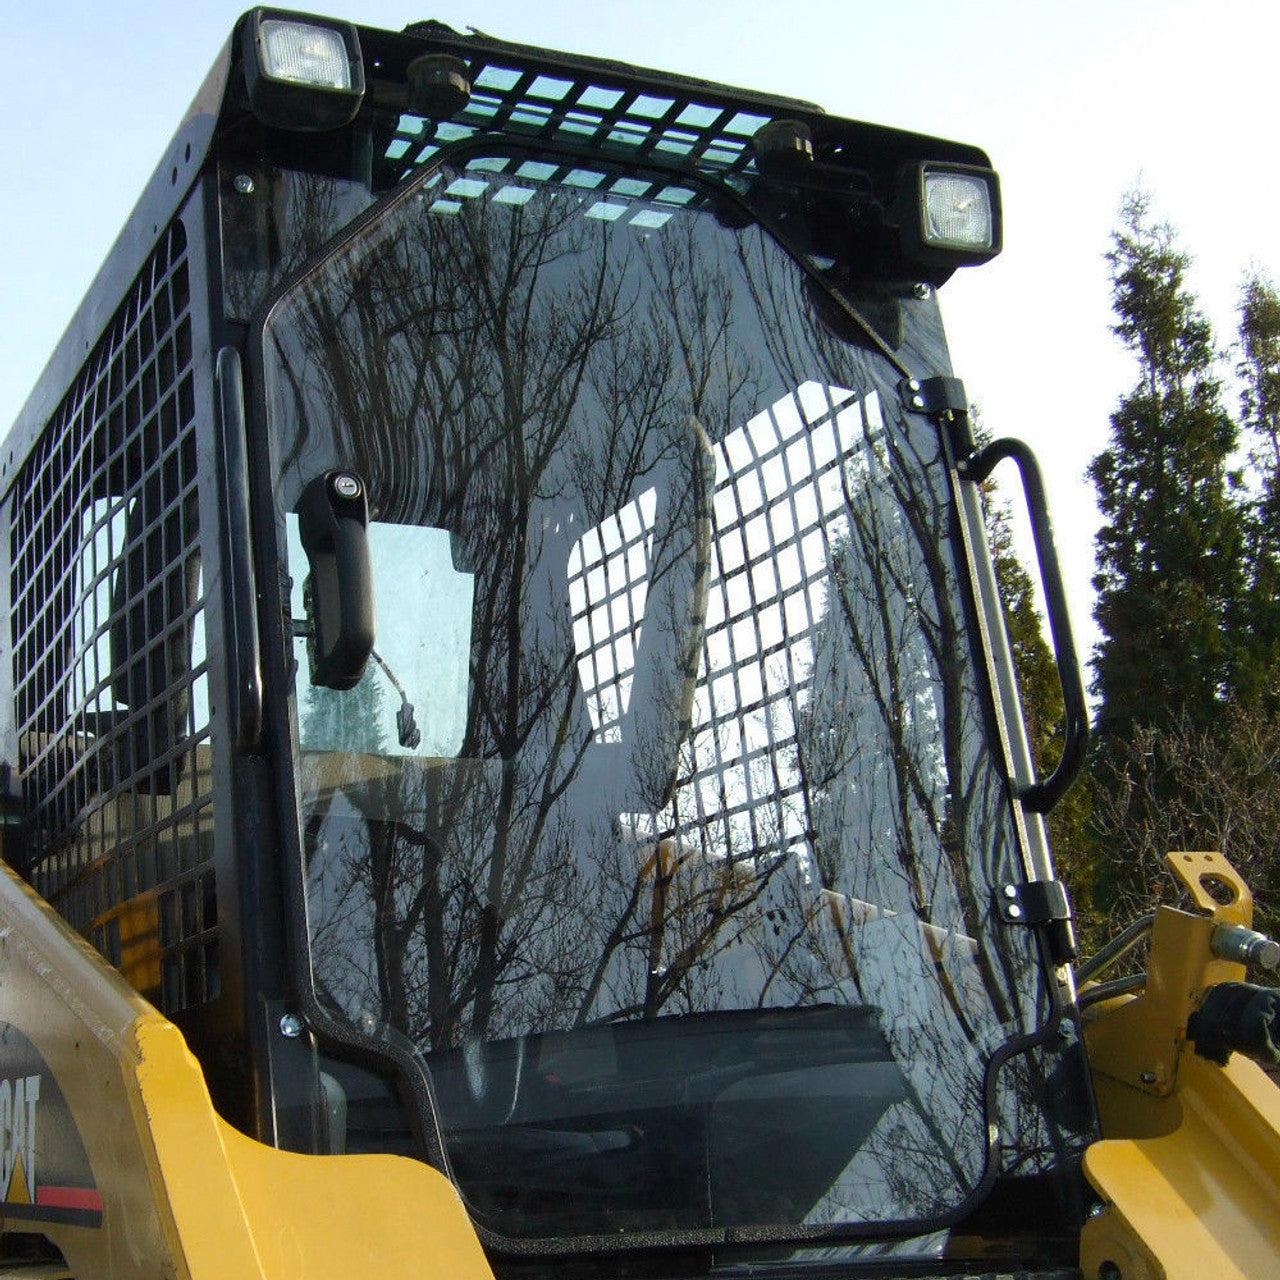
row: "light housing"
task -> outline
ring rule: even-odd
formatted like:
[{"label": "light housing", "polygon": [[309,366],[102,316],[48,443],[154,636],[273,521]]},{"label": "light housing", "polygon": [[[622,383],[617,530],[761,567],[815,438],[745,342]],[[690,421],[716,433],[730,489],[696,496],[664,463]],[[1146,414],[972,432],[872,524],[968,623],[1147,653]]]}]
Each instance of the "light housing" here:
[{"label": "light housing", "polygon": [[365,88],[363,65],[357,32],[352,24],[280,10],[259,8],[246,15],[242,28],[242,54],[249,107],[257,119],[270,127],[304,131],[332,129],[349,124],[360,108]]},{"label": "light housing", "polygon": [[905,257],[928,267],[949,269],[988,261],[1001,251],[1002,227],[999,182],[996,173],[988,168],[923,161],[906,166],[899,175],[899,220]]}]

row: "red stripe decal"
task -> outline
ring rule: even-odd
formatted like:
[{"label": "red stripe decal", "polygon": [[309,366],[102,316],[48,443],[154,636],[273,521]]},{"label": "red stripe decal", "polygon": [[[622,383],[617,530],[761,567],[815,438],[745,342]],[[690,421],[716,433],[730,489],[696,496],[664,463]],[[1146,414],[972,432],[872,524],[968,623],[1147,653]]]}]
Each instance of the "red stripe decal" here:
[{"label": "red stripe decal", "polygon": [[100,1193],[95,1188],[40,1186],[37,1191],[36,1204],[43,1207],[101,1211],[103,1207]]}]

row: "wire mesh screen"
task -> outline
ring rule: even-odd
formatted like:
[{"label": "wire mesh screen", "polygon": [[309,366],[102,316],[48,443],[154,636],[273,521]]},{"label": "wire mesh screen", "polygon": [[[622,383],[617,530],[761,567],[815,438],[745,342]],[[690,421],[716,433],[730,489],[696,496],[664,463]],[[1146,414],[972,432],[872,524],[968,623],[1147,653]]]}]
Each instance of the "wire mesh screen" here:
[{"label": "wire mesh screen", "polygon": [[620,82],[608,84],[602,68],[590,76],[557,76],[510,64],[500,56],[490,57],[476,50],[469,62],[473,91],[467,106],[448,121],[437,122],[413,115],[403,115],[383,154],[386,163],[405,172],[430,160],[445,145],[487,132],[574,145],[632,160],[653,157],[679,161],[723,177],[755,172],[750,140],[771,118],[726,99],[718,100],[711,85],[698,97],[643,90]]},{"label": "wire mesh screen", "polygon": [[162,240],[42,435],[11,490],[12,642],[21,778],[27,821],[26,874],[40,892],[140,989],[169,1013],[217,995],[217,916],[212,869],[212,808],[208,705],[197,513],[190,291],[184,229],[177,223]]},{"label": "wire mesh screen", "polygon": [[569,559],[569,595],[573,618],[579,674],[597,742],[615,742],[621,739],[620,722],[628,710],[647,592],[656,508],[656,490],[651,488],[583,536],[574,546]]},{"label": "wire mesh screen", "polygon": [[[807,382],[716,444],[712,526],[712,560],[700,677],[694,697],[691,747],[678,781],[673,808],[662,815],[631,815],[636,832],[653,840],[676,831],[700,840],[712,856],[733,859],[787,851],[808,862],[811,817],[798,757],[800,747],[796,708],[809,704],[818,629],[827,609],[833,549],[847,534],[845,513],[857,502],[875,501],[873,480],[884,467],[880,407],[875,393],[861,400],[848,389]],[[587,582],[587,608],[602,605]]]}]

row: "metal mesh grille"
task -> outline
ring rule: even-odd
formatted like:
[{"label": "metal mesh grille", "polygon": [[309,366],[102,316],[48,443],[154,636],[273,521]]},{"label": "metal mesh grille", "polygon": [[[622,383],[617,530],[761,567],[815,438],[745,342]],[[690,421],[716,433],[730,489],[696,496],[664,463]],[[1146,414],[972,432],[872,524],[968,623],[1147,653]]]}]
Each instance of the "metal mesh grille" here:
[{"label": "metal mesh grille", "polygon": [[750,140],[771,117],[743,110],[738,105],[691,98],[644,92],[623,86],[600,83],[600,78],[561,78],[476,57],[472,62],[473,92],[467,107],[450,120],[439,123],[413,115],[403,115],[384,153],[386,161],[405,172],[430,160],[443,146],[486,132],[563,143],[633,160],[652,156],[682,162],[723,177],[755,171]]},{"label": "metal mesh grille", "polygon": [[573,619],[579,674],[597,742],[615,742],[621,739],[620,724],[628,709],[647,593],[657,499],[656,490],[651,488],[587,533],[575,545],[569,558],[569,596]]},{"label": "metal mesh grille", "polygon": [[804,704],[812,675],[814,629],[825,612],[831,540],[839,535],[837,514],[845,510],[851,458],[880,433],[876,398],[860,404],[851,391],[810,382],[726,437],[716,449],[716,486],[713,502],[713,568],[706,623],[703,678],[695,695],[694,716],[701,758],[683,789],[684,805],[692,803],[701,824],[724,823],[720,845],[731,857],[784,848],[806,855],[810,822],[799,769],[794,764],[798,744],[794,707]]},{"label": "metal mesh grille", "polygon": [[807,861],[811,823],[801,770],[796,763],[799,743],[796,709],[808,704],[813,676],[815,637],[826,610],[833,546],[847,534],[845,513],[853,502],[871,500],[861,491],[885,464],[879,454],[883,428],[877,396],[858,399],[853,391],[809,381],[715,445],[712,559],[701,672],[694,698],[692,748],[678,784],[674,810],[659,816],[631,815],[637,832],[653,839],[677,831],[702,841],[711,856],[735,858],[787,851]]},{"label": "metal mesh grille", "polygon": [[706,207],[707,197],[693,188],[629,170],[615,171],[605,166],[594,167],[501,156],[476,156],[466,161],[464,174],[445,184],[442,175],[431,175],[424,185],[424,192],[435,194],[426,211],[440,216],[459,213],[467,202],[481,200],[509,208],[522,206],[536,195],[539,186],[565,189],[580,197],[582,216],[604,222],[621,221],[646,233],[663,228],[676,212]]},{"label": "metal mesh grille", "polygon": [[217,994],[217,926],[212,871],[212,824],[207,687],[197,526],[195,420],[189,287],[184,231],[176,223],[156,250],[29,457],[11,492],[12,632],[21,778],[28,823],[27,874],[36,888],[142,991],[171,1012]]}]

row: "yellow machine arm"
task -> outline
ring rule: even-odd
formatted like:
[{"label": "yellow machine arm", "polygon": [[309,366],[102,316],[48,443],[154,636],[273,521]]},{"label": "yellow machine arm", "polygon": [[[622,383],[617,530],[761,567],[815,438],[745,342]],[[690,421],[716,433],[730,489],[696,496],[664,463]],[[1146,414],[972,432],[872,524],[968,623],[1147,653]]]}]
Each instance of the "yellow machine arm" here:
[{"label": "yellow machine arm", "polygon": [[491,1280],[491,1271],[455,1189],[441,1173],[414,1160],[385,1155],[303,1156],[266,1147],[233,1130],[215,1114],[200,1070],[178,1030],[143,1000],[6,866],[0,874],[0,1151],[3,1231],[44,1234],[58,1247],[78,1280],[169,1277],[268,1280],[437,1275],[448,1280]]},{"label": "yellow machine arm", "polygon": [[1099,1002],[1087,1015],[1086,1037],[1105,1138],[1086,1152],[1085,1173],[1106,1204],[1081,1233],[1081,1264],[1086,1280],[1262,1280],[1280,1276],[1280,1090],[1255,1063],[1234,1052],[1223,1066],[1198,1052],[1187,1031],[1209,992],[1243,980],[1246,970],[1223,939],[1240,938],[1252,923],[1252,898],[1245,882],[1221,855],[1212,853],[1170,853],[1169,863],[1200,909],[1199,915],[1161,906],[1155,916],[1146,986],[1140,995]]}]

